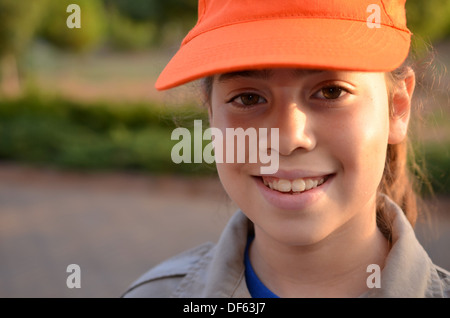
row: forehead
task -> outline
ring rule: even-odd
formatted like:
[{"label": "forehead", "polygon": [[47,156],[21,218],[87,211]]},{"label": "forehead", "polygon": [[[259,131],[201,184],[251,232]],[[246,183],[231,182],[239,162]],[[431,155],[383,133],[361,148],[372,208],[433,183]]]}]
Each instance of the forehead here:
[{"label": "forehead", "polygon": [[[268,80],[275,76],[276,71],[273,69],[263,69],[259,70],[247,70],[224,73],[217,76],[219,82],[223,83],[233,79],[242,78],[255,78],[259,79]],[[305,69],[286,69],[284,70],[289,76],[296,77],[302,77],[308,75],[321,73],[326,72],[325,70]]]}]

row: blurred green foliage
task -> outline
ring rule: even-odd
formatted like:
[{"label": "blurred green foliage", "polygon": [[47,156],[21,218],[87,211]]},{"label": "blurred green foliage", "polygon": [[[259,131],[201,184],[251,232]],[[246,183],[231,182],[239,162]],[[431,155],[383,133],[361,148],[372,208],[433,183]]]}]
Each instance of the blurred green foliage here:
[{"label": "blurred green foliage", "polygon": [[156,24],[158,28],[162,28],[167,25],[173,24],[174,22],[186,28],[190,28],[194,26],[197,16],[197,0],[163,0],[165,1],[137,0],[130,1],[128,0],[103,0],[107,8],[108,7],[115,7],[122,14],[136,21],[152,21]]},{"label": "blurred green foliage", "polygon": [[109,31],[106,44],[115,49],[125,49],[132,50],[143,49],[154,46],[159,45],[164,42],[179,41],[178,37],[171,39],[174,35],[173,29],[179,32],[177,34],[184,34],[195,25],[197,14],[197,0],[166,0],[162,1],[150,0],[103,0],[106,12],[109,18]]},{"label": "blurred green foliage", "polygon": [[17,54],[22,52],[30,43],[36,34],[47,6],[47,0],[20,1],[14,0],[0,0],[0,57],[1,57],[7,54]]},{"label": "blurred green foliage", "polygon": [[425,46],[424,42],[430,44],[438,41],[450,36],[450,1],[446,0],[407,0],[406,5],[406,11],[408,26],[413,34],[413,44],[419,47],[419,50]]},{"label": "blurred green foliage", "polygon": [[[75,1],[71,0],[54,0],[48,2],[40,29],[38,35],[57,47],[76,52],[84,52],[96,47],[103,39],[105,33],[106,23],[106,16],[104,10],[102,0],[79,0]],[[80,12],[81,28],[68,28],[66,23],[67,19],[71,12],[66,12],[67,7],[74,2],[80,6]]]},{"label": "blurred green foliage", "polygon": [[[431,143],[427,144],[424,148],[424,154],[422,155],[426,163],[427,168],[425,172],[429,176],[433,190],[436,194],[443,194],[450,195],[450,141],[448,141],[444,143]],[[449,120],[447,123],[450,122],[450,117]]]},{"label": "blurred green foliage", "polygon": [[107,37],[109,45],[117,50],[123,51],[132,50],[141,50],[149,47],[153,45],[157,37],[156,35],[158,32],[156,24],[152,20],[137,21],[121,13],[117,8],[114,7],[109,10],[108,33]]},{"label": "blurred green foliage", "polygon": [[[22,80],[27,74],[22,59],[25,52],[35,40],[42,40],[49,44],[64,50],[77,53],[88,53],[93,50],[105,47],[122,50],[136,50],[145,49],[161,43],[168,37],[173,37],[180,33],[184,33],[196,23],[197,0],[135,0],[131,1],[113,0],[0,0],[0,92],[6,82],[13,82],[15,87],[20,87]],[[81,28],[67,28],[67,19],[71,13],[66,11],[69,4],[77,4],[80,8]]]},{"label": "blurred green foliage", "polygon": [[174,164],[171,159],[171,151],[177,140],[171,140],[171,132],[179,125],[193,128],[191,118],[207,120],[206,112],[193,106],[187,105],[176,110],[143,103],[113,105],[99,102],[92,104],[85,104],[57,98],[49,99],[30,95],[20,99],[0,101],[0,159],[76,169],[118,170],[137,170],[142,172],[196,174],[215,172],[214,166],[203,164]]},{"label": "blurred green foliage", "polygon": [[3,90],[5,82],[10,82],[16,91],[20,86],[19,74],[20,72],[20,65],[19,61],[22,54],[32,42],[42,21],[42,17],[46,8],[47,0],[20,1],[12,0],[0,0],[0,91]]}]

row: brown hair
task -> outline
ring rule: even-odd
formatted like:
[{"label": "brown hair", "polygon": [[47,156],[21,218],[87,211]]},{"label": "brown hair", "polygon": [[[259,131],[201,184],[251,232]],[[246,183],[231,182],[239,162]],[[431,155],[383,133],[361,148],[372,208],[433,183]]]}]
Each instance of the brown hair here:
[{"label": "brown hair", "polygon": [[[389,197],[402,209],[410,224],[414,227],[419,216],[419,205],[422,206],[422,201],[419,195],[423,184],[427,185],[429,193],[432,193],[431,185],[427,179],[424,166],[420,166],[416,160],[414,151],[411,141],[408,136],[400,143],[388,145],[383,175],[379,187],[379,193],[384,193]],[[393,117],[393,94],[396,86],[408,76],[409,70],[413,68],[411,58],[408,58],[401,66],[393,71],[386,74],[387,84],[388,88],[390,113]],[[391,228],[391,221],[385,213],[385,200],[379,196],[377,202],[377,225],[384,235],[390,240]],[[412,108],[411,113],[415,110],[419,110],[419,107]]]}]

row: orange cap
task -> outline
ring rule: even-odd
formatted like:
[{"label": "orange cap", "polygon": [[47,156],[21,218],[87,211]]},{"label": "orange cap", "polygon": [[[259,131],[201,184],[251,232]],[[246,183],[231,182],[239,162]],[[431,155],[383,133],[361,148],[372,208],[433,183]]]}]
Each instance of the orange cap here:
[{"label": "orange cap", "polygon": [[155,86],[159,90],[168,89],[213,74],[252,69],[283,67],[367,71],[390,71],[401,65],[408,55],[411,35],[406,25],[405,8],[405,0],[199,0],[197,23],[184,39],[180,48],[159,76]]}]

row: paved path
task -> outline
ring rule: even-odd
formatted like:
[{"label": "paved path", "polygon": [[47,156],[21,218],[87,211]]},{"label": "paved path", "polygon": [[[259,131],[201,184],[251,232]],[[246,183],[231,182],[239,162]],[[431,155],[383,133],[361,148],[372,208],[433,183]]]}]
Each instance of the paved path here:
[{"label": "paved path", "polygon": [[[227,199],[219,183],[213,179],[198,179],[174,177],[160,177],[113,173],[86,174],[62,172],[47,169],[38,169],[2,163],[0,169],[0,297],[119,297],[128,285],[151,266],[176,253],[209,240],[216,241],[223,227],[235,208]],[[421,239],[428,232],[429,241],[425,245],[435,262],[443,267],[450,268],[450,199],[439,200],[441,210],[447,210],[447,217],[439,216],[436,229],[426,232],[419,230]],[[68,274],[66,270],[69,264],[78,264],[81,269],[81,289],[69,289],[66,284]]]}]

